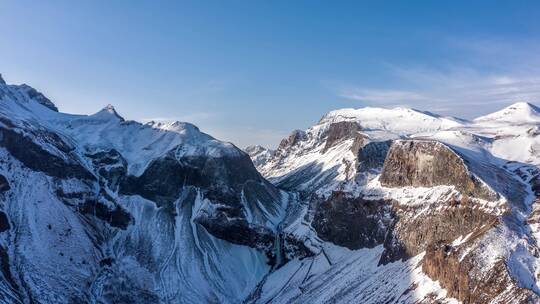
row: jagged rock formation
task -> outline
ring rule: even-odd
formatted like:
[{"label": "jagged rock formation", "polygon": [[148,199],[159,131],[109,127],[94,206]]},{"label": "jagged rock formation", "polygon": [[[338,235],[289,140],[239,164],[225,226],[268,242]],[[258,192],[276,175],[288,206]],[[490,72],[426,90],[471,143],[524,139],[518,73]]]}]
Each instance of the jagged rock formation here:
[{"label": "jagged rock formation", "polygon": [[274,155],[275,151],[258,145],[254,146],[250,146],[246,148],[245,147],[245,151],[250,157],[256,167],[261,165],[267,162]]}]

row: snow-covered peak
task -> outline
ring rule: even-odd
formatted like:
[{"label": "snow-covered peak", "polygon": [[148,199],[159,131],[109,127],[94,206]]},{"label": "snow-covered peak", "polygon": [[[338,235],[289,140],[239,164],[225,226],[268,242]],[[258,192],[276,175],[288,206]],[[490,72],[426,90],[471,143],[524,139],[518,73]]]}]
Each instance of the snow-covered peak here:
[{"label": "snow-covered peak", "polygon": [[92,115],[91,116],[91,117],[99,119],[105,119],[105,120],[109,119],[113,119],[117,120],[124,121],[124,118],[119,115],[113,105],[109,104],[102,109],[98,112]]},{"label": "snow-covered peak", "polygon": [[259,145],[255,145],[253,146],[249,146],[244,149],[244,150],[251,158],[255,166],[259,168],[259,167],[263,166],[272,158],[275,153],[275,150],[272,150]]},{"label": "snow-covered peak", "polygon": [[366,107],[357,109],[349,108],[336,110],[329,112],[319,121],[319,125],[323,125],[341,121],[357,121],[363,130],[376,130],[387,131],[403,135],[413,133],[448,129],[461,126],[462,122],[450,117],[442,117],[428,112],[424,112],[409,108],[399,107],[390,109],[374,107]]},{"label": "snow-covered peak", "polygon": [[244,149],[245,152],[249,154],[257,154],[266,150],[268,150],[267,149],[259,145],[252,145],[254,146],[249,146]]},{"label": "snow-covered peak", "polygon": [[153,128],[166,131],[170,131],[179,133],[192,132],[200,132],[199,128],[196,126],[192,124],[187,122],[173,121],[151,121],[144,124]]},{"label": "snow-covered peak", "polygon": [[525,102],[517,102],[503,109],[487,115],[479,117],[474,120],[476,122],[499,122],[522,123],[533,123],[540,122],[540,108],[532,104]]},{"label": "snow-covered peak", "polygon": [[90,153],[102,151],[116,150],[127,160],[128,174],[139,175],[152,160],[161,157],[174,150],[176,157],[211,157],[216,158],[241,156],[243,152],[230,143],[220,141],[207,134],[202,132],[195,126],[189,123],[181,122],[152,122],[145,124],[133,121],[126,121],[120,116],[112,105],[108,105],[93,115],[77,115],[58,112],[52,102],[43,95],[28,85],[0,85],[0,117],[5,117],[13,123],[23,126],[32,126],[36,129],[47,128],[56,133],[71,139],[81,153]]}]

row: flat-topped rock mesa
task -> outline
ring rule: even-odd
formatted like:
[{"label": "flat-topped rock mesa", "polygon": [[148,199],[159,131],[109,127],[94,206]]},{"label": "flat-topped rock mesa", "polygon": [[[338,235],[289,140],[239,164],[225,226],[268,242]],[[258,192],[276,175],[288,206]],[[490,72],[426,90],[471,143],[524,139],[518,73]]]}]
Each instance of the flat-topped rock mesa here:
[{"label": "flat-topped rock mesa", "polygon": [[403,187],[407,186],[420,187],[430,187],[442,185],[455,186],[463,195],[490,200],[497,200],[497,195],[475,175],[470,171],[462,156],[448,146],[440,142],[431,140],[398,140],[393,143],[389,151],[385,161],[380,179],[381,184],[386,187]]}]

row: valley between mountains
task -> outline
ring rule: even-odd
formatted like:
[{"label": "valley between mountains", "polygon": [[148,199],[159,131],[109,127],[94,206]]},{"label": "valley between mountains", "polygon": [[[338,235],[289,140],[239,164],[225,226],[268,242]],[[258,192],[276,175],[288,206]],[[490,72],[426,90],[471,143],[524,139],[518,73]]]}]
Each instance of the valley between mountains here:
[{"label": "valley between mountains", "polygon": [[243,150],[230,143],[219,141],[188,122],[139,122],[126,120],[110,105],[92,115],[62,114],[44,94],[29,86],[8,84],[0,78],[0,303],[435,303],[540,303],[540,108],[520,101],[499,111],[470,121],[407,108],[380,108],[340,109],[325,114],[313,127],[294,131],[274,150],[254,145]]}]

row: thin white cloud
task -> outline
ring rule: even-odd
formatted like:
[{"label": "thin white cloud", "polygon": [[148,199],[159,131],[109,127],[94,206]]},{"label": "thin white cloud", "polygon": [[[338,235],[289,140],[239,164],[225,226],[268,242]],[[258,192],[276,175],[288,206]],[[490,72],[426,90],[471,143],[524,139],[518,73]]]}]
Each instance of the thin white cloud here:
[{"label": "thin white cloud", "polygon": [[342,90],[339,95],[344,98],[358,101],[375,103],[382,104],[391,104],[414,101],[421,101],[429,98],[417,92],[408,91],[392,90],[370,89],[366,89],[350,88]]},{"label": "thin white cloud", "polygon": [[[470,118],[497,110],[507,104],[519,101],[524,101],[539,104],[540,100],[540,66],[533,63],[540,63],[540,44],[531,41],[527,44],[521,43],[520,47],[516,47],[515,42],[499,42],[495,40],[452,40],[449,46],[463,53],[463,61],[456,63],[450,63],[437,67],[387,65],[390,82],[383,88],[359,86],[339,89],[337,95],[343,98],[362,102],[362,105],[388,106],[398,104],[404,104],[408,106],[445,114]],[[397,90],[387,85],[393,84]]]}]

